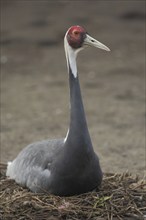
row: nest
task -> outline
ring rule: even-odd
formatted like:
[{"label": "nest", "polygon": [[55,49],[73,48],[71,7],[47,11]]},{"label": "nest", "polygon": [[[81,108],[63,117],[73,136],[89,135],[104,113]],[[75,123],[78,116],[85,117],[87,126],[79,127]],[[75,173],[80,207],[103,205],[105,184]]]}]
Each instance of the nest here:
[{"label": "nest", "polygon": [[0,213],[0,219],[5,220],[24,220],[58,220],[56,219],[64,220],[83,220],[88,219],[97,220],[111,220],[113,219],[124,220],[132,219],[130,220],[138,219],[136,220],[144,219],[144,216],[146,216],[146,181],[128,173],[120,174],[115,174],[109,173],[104,175],[102,186],[99,192],[95,190],[91,192],[75,196],[69,197],[61,197],[52,195],[48,193],[42,194],[36,194],[31,192],[27,189],[25,189],[18,185],[12,180],[6,178],[5,175],[6,166],[1,164],[0,163],[1,173],[1,179],[0,184],[1,188],[0,195],[1,202]]}]

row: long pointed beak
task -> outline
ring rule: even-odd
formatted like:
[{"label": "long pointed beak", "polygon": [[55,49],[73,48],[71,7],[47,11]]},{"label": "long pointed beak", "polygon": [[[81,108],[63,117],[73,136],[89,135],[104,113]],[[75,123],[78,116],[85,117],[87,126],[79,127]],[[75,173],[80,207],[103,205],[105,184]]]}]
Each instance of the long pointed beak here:
[{"label": "long pointed beak", "polygon": [[99,48],[100,49],[107,50],[105,51],[110,51],[110,49],[106,46],[100,42],[93,38],[87,34],[86,33],[86,38],[84,40],[84,45],[87,45]]}]

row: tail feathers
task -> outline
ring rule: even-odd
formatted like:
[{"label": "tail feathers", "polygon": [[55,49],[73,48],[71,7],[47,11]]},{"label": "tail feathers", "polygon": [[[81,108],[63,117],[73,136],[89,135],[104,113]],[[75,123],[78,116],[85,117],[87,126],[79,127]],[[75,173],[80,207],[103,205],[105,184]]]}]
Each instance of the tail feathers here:
[{"label": "tail feathers", "polygon": [[13,162],[9,161],[7,162],[7,166],[10,166],[12,163]]},{"label": "tail feathers", "polygon": [[8,161],[7,164],[6,176],[10,177],[11,179],[12,173],[12,168],[11,170],[12,162],[10,161]]}]

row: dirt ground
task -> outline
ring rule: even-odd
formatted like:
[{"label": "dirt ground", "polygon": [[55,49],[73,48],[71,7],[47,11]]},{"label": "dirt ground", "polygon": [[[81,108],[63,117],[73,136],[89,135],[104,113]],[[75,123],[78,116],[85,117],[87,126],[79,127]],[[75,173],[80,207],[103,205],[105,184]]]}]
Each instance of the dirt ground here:
[{"label": "dirt ground", "polygon": [[111,49],[110,53],[93,48],[89,48],[80,53],[78,60],[78,65],[80,81],[88,125],[95,151],[98,153],[103,171],[106,172],[123,172],[128,170],[133,173],[144,175],[146,154],[145,147],[145,76],[145,5],[144,1],[69,1],[27,1],[1,0],[1,110],[1,162],[6,162],[15,158],[19,151],[29,143],[44,139],[64,137],[67,131],[69,122],[69,97],[68,78],[63,45],[63,38],[66,31],[71,25],[78,24],[84,26],[90,35],[94,37],[106,45]]}]

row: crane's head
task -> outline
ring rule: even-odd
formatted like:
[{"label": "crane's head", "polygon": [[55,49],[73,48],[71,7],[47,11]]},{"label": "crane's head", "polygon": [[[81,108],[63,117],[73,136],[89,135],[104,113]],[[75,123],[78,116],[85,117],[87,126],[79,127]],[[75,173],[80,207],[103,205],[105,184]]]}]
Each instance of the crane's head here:
[{"label": "crane's head", "polygon": [[110,51],[110,49],[106,46],[98,41],[87,34],[86,30],[82,27],[77,25],[78,26],[73,26],[69,28],[65,36],[66,39],[71,48],[75,50],[79,50],[84,48],[84,46],[91,46],[95,47],[108,51]]},{"label": "crane's head", "polygon": [[83,49],[86,46],[92,46],[108,51],[110,51],[110,49],[106,46],[90,36],[87,33],[83,27],[76,25],[78,26],[73,26],[69,28],[65,35],[64,42],[65,52],[67,61],[67,65],[70,73],[71,72],[74,76],[76,79],[77,75],[76,58],[76,57],[79,51]]}]

